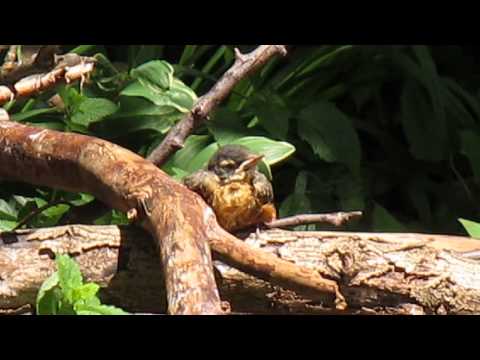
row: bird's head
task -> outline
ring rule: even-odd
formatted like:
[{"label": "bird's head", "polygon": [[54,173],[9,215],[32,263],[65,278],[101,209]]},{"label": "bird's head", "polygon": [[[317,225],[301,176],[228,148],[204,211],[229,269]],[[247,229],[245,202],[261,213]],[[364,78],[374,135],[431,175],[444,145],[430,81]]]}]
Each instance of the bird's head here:
[{"label": "bird's head", "polygon": [[250,179],[253,176],[257,163],[265,156],[256,154],[252,152],[244,146],[236,145],[226,145],[222,147],[213,155],[208,164],[208,170],[213,172],[224,182],[242,181]]}]

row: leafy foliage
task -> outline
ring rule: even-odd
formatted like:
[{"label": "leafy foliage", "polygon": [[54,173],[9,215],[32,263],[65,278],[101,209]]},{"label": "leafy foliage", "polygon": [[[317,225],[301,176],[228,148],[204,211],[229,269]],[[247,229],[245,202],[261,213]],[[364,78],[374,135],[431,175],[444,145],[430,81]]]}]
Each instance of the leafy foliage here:
[{"label": "leafy foliage", "polygon": [[57,271],[44,281],[37,294],[36,311],[38,315],[127,315],[128,313],[116,307],[102,304],[100,300],[96,295],[100,288],[96,283],[83,283],[83,278],[77,263],[67,255],[57,255],[56,258]]},{"label": "leafy foliage", "polygon": [[[241,143],[267,155],[261,169],[273,179],[277,204],[281,215],[344,210],[363,210],[365,215],[359,222],[349,225],[351,230],[452,232],[465,233],[457,218],[478,219],[480,215],[478,202],[480,170],[479,145],[480,133],[479,72],[478,55],[467,46],[383,46],[326,45],[314,47],[290,47],[287,59],[275,58],[254,74],[240,82],[229,97],[211,117],[162,168],[177,180],[203,166],[218,146],[228,143]],[[64,108],[50,108],[47,101],[52,94],[44,94],[34,99],[9,105],[14,120],[54,129],[88,134],[107,139],[146,156],[160,143],[168,131],[234,62],[233,46],[194,45],[178,46],[119,46],[77,45],[72,51],[97,57],[98,64],[90,85],[80,90],[77,84],[57,89],[64,103]],[[13,228],[24,215],[43,204],[77,195],[22,185],[2,183],[0,195],[0,228],[6,230]],[[63,222],[60,213],[70,211],[72,207],[58,205],[34,217],[26,226],[45,226]],[[122,222],[122,214],[112,212],[97,219],[97,223]],[[244,52],[252,50],[254,46],[237,46]],[[16,203],[15,196],[25,197],[25,201]],[[308,225],[309,230],[320,226]]]}]

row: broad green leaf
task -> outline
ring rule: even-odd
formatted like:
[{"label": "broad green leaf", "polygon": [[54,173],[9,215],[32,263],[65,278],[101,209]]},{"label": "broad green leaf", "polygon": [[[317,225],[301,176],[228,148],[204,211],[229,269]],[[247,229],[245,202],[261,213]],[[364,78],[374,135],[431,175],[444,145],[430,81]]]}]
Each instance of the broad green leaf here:
[{"label": "broad green leaf", "polygon": [[62,99],[67,109],[72,110],[76,109],[85,99],[85,96],[79,93],[74,87],[70,86],[63,86],[59,88],[58,92]]},{"label": "broad green leaf", "polygon": [[126,96],[120,98],[120,108],[118,112],[112,118],[134,117],[143,116],[167,116],[178,112],[170,106],[160,106],[156,105],[149,101],[142,98],[130,97]]},{"label": "broad green leaf", "polygon": [[94,52],[94,50],[99,46],[97,45],[79,45],[79,46],[69,51],[72,53],[75,53],[81,55],[90,54]]},{"label": "broad green leaf", "polygon": [[95,198],[93,195],[86,193],[69,193],[63,197],[73,205],[78,206],[82,206],[87,204],[95,200]]},{"label": "broad green leaf", "polygon": [[168,90],[171,88],[173,81],[173,75],[174,71],[172,66],[166,61],[157,60],[155,61],[151,61],[141,65],[131,71],[132,77],[141,80],[145,81],[151,84],[164,90]]},{"label": "broad green leaf", "polygon": [[80,104],[71,117],[71,121],[76,124],[82,125],[88,127],[91,123],[99,121],[106,117],[111,115],[115,113],[118,109],[117,105],[110,101],[106,99],[102,98],[87,98]]},{"label": "broad green leaf", "polygon": [[[211,56],[209,60],[202,69],[202,73],[207,74],[209,74],[214,66],[220,61],[227,50],[227,47],[222,45],[222,46],[218,48],[213,56]],[[199,77],[196,78],[192,85],[192,89],[197,90],[199,86],[203,79]]]},{"label": "broad green leaf", "polygon": [[37,315],[52,315],[56,314],[58,301],[59,301],[59,293],[52,290],[59,285],[59,279],[58,274],[59,273],[55,272],[47,278],[42,284],[37,295],[36,302],[36,309]]},{"label": "broad green leaf", "polygon": [[191,173],[205,167],[210,159],[213,155],[220,147],[218,143],[212,143],[204,148],[199,152],[188,162],[186,166],[182,167],[187,172]]},{"label": "broad green leaf", "polygon": [[135,58],[135,64],[143,64],[150,60],[162,58],[163,54],[164,45],[140,45],[139,48],[140,48]]},{"label": "broad green leaf", "polygon": [[170,89],[166,90],[153,86],[152,84],[142,83],[142,81],[134,81],[122,90],[121,95],[126,96],[142,97],[147,99],[158,106],[169,107],[174,108],[180,112],[185,113],[189,112],[195,102],[196,102],[197,98],[194,92],[178,80],[174,79],[174,80]]},{"label": "broad green leaf", "polygon": [[466,111],[470,116],[471,118],[470,111],[474,116],[477,122],[480,120],[480,104],[478,100],[473,96],[461,87],[458,83],[451,79],[447,78],[442,78],[442,84],[447,87],[448,90],[459,99],[462,103],[466,105],[469,111]]},{"label": "broad green leaf", "polygon": [[404,89],[401,97],[402,115],[402,122],[404,131],[410,146],[410,151],[417,159],[427,161],[439,161],[443,159],[445,155],[447,136],[446,122],[444,118],[436,118],[431,104],[427,97],[426,91],[415,81],[408,81]]},{"label": "broad green leaf", "polygon": [[258,154],[263,154],[265,163],[271,166],[286,160],[295,152],[295,147],[290,143],[272,140],[268,138],[264,137],[252,136],[237,139],[231,143],[234,144],[242,145],[248,148],[252,151]]},{"label": "broad green leaf", "polygon": [[126,214],[116,210],[112,210],[103,215],[95,220],[94,223],[96,225],[127,225],[130,223],[127,218]]},{"label": "broad green leaf", "polygon": [[176,167],[172,167],[171,170],[171,175],[174,179],[179,180],[180,180],[186,176],[190,173],[182,169]]},{"label": "broad green leaf", "polygon": [[58,122],[33,122],[35,123],[30,123],[37,127],[51,130],[64,131],[66,127],[64,123]]},{"label": "broad green leaf", "polygon": [[207,126],[210,132],[214,137],[219,144],[224,145],[231,143],[233,141],[243,137],[248,136],[249,131],[243,123],[243,120],[238,113],[232,111],[227,108],[219,108],[215,113],[214,117],[207,122]]},{"label": "broad green leaf", "polygon": [[53,108],[42,108],[44,109],[39,109],[31,110],[19,113],[13,114],[11,117],[13,121],[21,122],[36,116],[45,114],[50,113],[54,113],[58,111],[57,109]]},{"label": "broad green leaf", "polygon": [[360,169],[361,152],[360,143],[356,132],[353,126],[351,119],[338,109],[334,104],[324,101],[320,101],[306,108],[299,113],[298,129],[300,137],[309,143],[315,153],[323,160],[329,162],[336,162],[345,164],[354,174],[358,174]]},{"label": "broad green leaf", "polygon": [[480,135],[470,130],[465,130],[460,132],[461,151],[468,159],[476,180],[480,182]]},{"label": "broad green leaf", "polygon": [[189,166],[191,161],[195,157],[205,148],[211,143],[211,136],[195,135],[191,135],[186,140],[183,148],[175,153],[167,162],[162,168],[165,172],[171,173],[171,169],[174,167],[191,173],[192,166]]},{"label": "broad green leaf", "polygon": [[18,222],[16,221],[4,220],[0,220],[0,232],[5,231],[10,231],[14,229],[17,226]]},{"label": "broad green leaf", "polygon": [[112,211],[111,211],[104,214],[95,220],[93,221],[94,225],[110,225],[112,221]]},{"label": "broad green leaf", "polygon": [[432,214],[429,200],[426,189],[428,185],[428,180],[422,177],[415,176],[412,180],[408,185],[407,191],[411,201],[420,218],[423,222],[427,224],[431,224],[432,220]]},{"label": "broad green leaf", "polygon": [[466,219],[458,218],[459,221],[463,226],[469,235],[469,236],[473,238],[480,239],[480,224]]},{"label": "broad green leaf", "polygon": [[92,305],[79,303],[75,305],[75,312],[79,315],[128,315],[130,314],[119,308],[113,306],[105,305]]},{"label": "broad green leaf", "polygon": [[339,200],[341,209],[343,211],[360,211],[364,210],[365,206],[365,199],[366,195],[361,180],[349,176],[340,178],[336,184],[336,194]]},{"label": "broad green leaf", "polygon": [[114,118],[110,118],[106,119],[93,128],[96,133],[105,134],[106,137],[115,139],[114,138],[131,135],[132,133],[144,130],[151,130],[163,134],[167,133],[175,122],[181,118],[180,113],[175,112],[170,115],[160,116],[138,116]]},{"label": "broad green leaf", "polygon": [[372,223],[374,231],[393,232],[406,232],[407,230],[405,226],[400,222],[383,207],[377,204],[375,204],[373,211],[373,223]]},{"label": "broad green leaf", "polygon": [[[288,196],[281,204],[279,208],[279,217],[285,217],[292,216],[300,213],[305,214],[312,212],[312,207],[311,203],[310,198],[307,194],[308,175],[306,171],[301,171],[297,176],[295,185],[294,192]],[[294,227],[294,230],[301,231],[307,230],[311,230],[315,229],[315,225],[301,225]]]},{"label": "broad green leaf", "polygon": [[17,220],[17,211],[3,199],[0,199],[0,219],[2,220],[6,220],[13,221]]},{"label": "broad green leaf", "polygon": [[72,294],[73,296],[73,301],[84,300],[84,301],[89,299],[95,297],[97,293],[100,288],[98,284],[92,283],[88,283],[74,289]]},{"label": "broad green leaf", "polygon": [[198,45],[186,45],[182,53],[181,57],[179,61],[179,65],[184,65],[188,64],[190,59],[191,59],[195,52]]},{"label": "broad green leaf", "polygon": [[73,291],[78,287],[82,286],[83,282],[83,278],[80,269],[78,265],[73,259],[66,255],[58,255],[56,258],[56,262],[58,270],[58,274],[59,284],[64,294],[66,299],[69,303],[73,303]]},{"label": "broad green leaf", "polygon": [[289,127],[289,119],[291,115],[291,111],[287,106],[282,98],[278,94],[265,91],[264,92],[253,97],[251,102],[249,103],[249,107],[257,116],[261,125],[274,137],[280,139],[286,139]]},{"label": "broad green leaf", "polygon": [[475,120],[471,112],[467,108],[460,98],[451,91],[448,86],[447,87],[444,82],[441,87],[441,92],[443,101],[444,101],[447,118],[447,122],[454,126],[467,127],[473,127],[475,124]]}]

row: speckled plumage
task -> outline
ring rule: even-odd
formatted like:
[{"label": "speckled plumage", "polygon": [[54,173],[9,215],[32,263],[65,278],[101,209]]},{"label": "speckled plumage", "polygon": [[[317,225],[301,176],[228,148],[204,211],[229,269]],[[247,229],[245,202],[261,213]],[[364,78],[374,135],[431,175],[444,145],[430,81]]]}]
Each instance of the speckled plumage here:
[{"label": "speckled plumage", "polygon": [[[240,229],[270,221],[276,219],[276,210],[273,204],[273,189],[271,184],[265,176],[256,169],[256,162],[260,158],[243,147],[235,145],[226,145],[218,150],[211,159],[206,169],[198,171],[183,179],[184,184],[190,189],[198,193],[214,210],[220,225],[230,232],[240,230]],[[252,165],[244,165],[251,160]]]}]

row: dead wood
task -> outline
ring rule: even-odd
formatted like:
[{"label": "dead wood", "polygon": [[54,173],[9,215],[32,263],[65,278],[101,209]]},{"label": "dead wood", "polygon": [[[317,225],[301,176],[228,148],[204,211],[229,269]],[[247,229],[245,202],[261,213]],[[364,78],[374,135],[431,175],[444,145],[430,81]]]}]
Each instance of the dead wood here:
[{"label": "dead wood", "polygon": [[[95,64],[95,58],[86,57],[71,53],[59,56],[55,55],[59,48],[54,45],[48,45],[40,48],[38,52],[31,56],[28,61],[18,64],[15,62],[14,51],[10,50],[0,72],[0,106],[14,99],[18,99],[33,96],[59,85],[63,83],[69,83],[80,80],[82,84],[89,75],[93,72]],[[16,48],[17,44],[11,47]]]},{"label": "dead wood", "polygon": [[138,220],[153,236],[159,246],[164,272],[170,313],[221,313],[220,301],[214,280],[208,241],[213,250],[227,263],[260,278],[307,295],[328,293],[335,298],[339,309],[344,306],[341,295],[335,282],[321,277],[319,273],[282,260],[272,255],[250,247],[221,228],[216,221],[214,213],[199,196],[173,180],[152,163],[129,151],[111,143],[91,137],[31,127],[8,121],[0,121],[0,178],[10,179],[77,192],[89,192],[113,208],[126,212],[133,219]]},{"label": "dead wood", "polygon": [[[379,314],[480,314],[480,262],[465,258],[458,251],[480,249],[479,241],[463,237],[421,234],[379,234],[336,232],[298,232],[270,230],[251,234],[245,243],[288,261],[303,265],[337,281],[348,303],[347,310],[336,310],[331,296],[309,298],[258,279],[216,261],[215,266],[221,297],[230,303],[232,311],[238,313]],[[2,282],[0,289],[0,312],[5,313],[19,313],[31,311],[39,287],[44,279],[54,271],[53,252],[68,253],[78,261],[87,281],[94,281],[102,285],[101,297],[105,301],[137,313],[165,313],[168,303],[157,301],[166,297],[155,247],[148,234],[132,227],[101,226],[76,226],[24,230],[0,234],[0,275]]]}]

